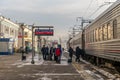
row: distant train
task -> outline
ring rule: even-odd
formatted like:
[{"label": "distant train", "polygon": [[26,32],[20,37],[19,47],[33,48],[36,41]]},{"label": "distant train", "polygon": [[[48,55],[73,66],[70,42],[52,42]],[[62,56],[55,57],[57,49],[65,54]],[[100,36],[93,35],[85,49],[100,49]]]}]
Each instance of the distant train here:
[{"label": "distant train", "polygon": [[69,45],[73,47],[75,49],[76,46],[80,46],[85,52],[85,59],[97,65],[103,65],[111,67],[111,66],[115,66],[115,68],[119,68],[120,66],[120,0],[117,1],[104,12],[93,21],[93,22],[86,26],[84,30],[74,37],[69,41]]}]

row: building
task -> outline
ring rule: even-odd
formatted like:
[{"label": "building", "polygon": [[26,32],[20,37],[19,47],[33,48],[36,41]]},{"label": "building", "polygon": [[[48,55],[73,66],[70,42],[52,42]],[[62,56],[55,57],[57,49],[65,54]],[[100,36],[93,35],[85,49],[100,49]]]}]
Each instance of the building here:
[{"label": "building", "polygon": [[9,19],[6,18],[2,16],[0,16],[0,38],[10,38],[14,40],[14,42],[13,47],[16,48],[18,47],[18,33],[19,25],[15,23]]},{"label": "building", "polygon": [[19,50],[21,46],[22,48],[22,39],[23,41],[23,46],[25,49],[25,46],[29,46],[31,49],[32,45],[32,30],[27,26],[29,25],[25,25],[19,24],[20,28],[19,26],[18,36],[18,40],[19,44],[18,43],[18,48]]}]

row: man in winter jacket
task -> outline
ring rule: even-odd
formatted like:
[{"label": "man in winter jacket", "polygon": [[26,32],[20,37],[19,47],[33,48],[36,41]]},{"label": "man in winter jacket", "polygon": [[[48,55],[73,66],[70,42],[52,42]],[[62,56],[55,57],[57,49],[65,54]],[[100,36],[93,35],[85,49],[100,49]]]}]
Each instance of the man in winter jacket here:
[{"label": "man in winter jacket", "polygon": [[73,51],[74,52],[71,46],[68,51],[69,52],[69,56],[72,62]]},{"label": "man in winter jacket", "polygon": [[78,45],[76,48],[76,60],[74,61],[79,62],[80,62],[80,56],[82,52],[82,51],[79,47]]}]

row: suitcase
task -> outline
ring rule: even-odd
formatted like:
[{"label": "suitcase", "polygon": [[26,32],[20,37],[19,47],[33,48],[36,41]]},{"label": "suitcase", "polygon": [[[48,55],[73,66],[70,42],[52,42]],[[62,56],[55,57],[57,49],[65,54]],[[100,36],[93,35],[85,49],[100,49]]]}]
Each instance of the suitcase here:
[{"label": "suitcase", "polygon": [[72,61],[72,59],[68,59],[68,63],[71,63]]},{"label": "suitcase", "polygon": [[26,56],[22,56],[22,60],[26,60]]}]

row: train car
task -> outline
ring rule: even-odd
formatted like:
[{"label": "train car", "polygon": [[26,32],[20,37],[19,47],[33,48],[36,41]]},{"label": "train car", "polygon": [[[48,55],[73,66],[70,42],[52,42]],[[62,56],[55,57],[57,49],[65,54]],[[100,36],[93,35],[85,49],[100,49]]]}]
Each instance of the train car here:
[{"label": "train car", "polygon": [[91,61],[91,62],[96,64],[97,65],[104,64],[106,66],[110,66],[108,67],[113,66],[120,67],[120,0],[117,1],[112,5],[104,12],[99,16],[90,24],[85,28],[85,51],[87,55],[85,56],[87,56],[87,60]]},{"label": "train car", "polygon": [[81,42],[82,38],[81,36],[82,34],[81,30],[80,32],[71,39],[69,43],[71,44],[69,45],[73,48],[74,52],[76,48],[78,45],[81,49],[82,47],[82,43],[81,45],[82,41]]}]

